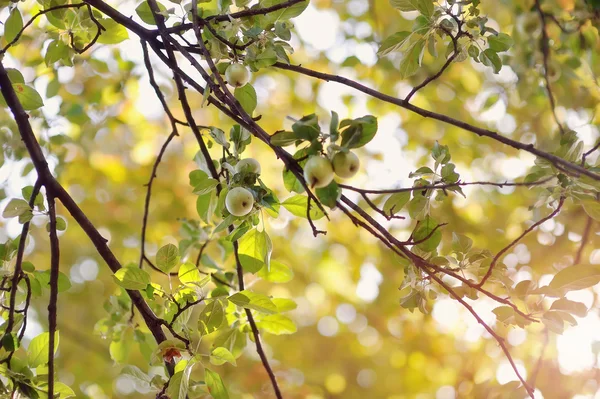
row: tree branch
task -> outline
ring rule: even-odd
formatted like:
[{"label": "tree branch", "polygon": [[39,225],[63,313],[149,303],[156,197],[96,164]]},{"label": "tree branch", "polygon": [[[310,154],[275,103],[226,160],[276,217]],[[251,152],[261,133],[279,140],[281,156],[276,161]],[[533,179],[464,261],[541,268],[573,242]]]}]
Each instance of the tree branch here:
[{"label": "tree branch", "polygon": [[[97,251],[113,272],[117,272],[122,266],[107,245],[107,241],[102,236],[68,193],[56,180],[51,173],[41,148],[34,134],[26,113],[16,95],[4,66],[0,60],[0,90],[14,117],[22,139],[29,153],[41,183],[61,202],[90,239],[94,245]],[[129,296],[140,313],[149,329],[158,343],[163,342],[166,338],[158,319],[138,291],[126,290]],[[173,371],[173,367],[169,367],[169,372]]]},{"label": "tree branch", "polygon": [[[274,373],[270,365],[267,357],[262,347],[259,332],[250,309],[244,308],[245,312],[254,337],[257,352],[270,379],[277,399],[281,399],[283,398]],[[241,291],[245,290],[243,274],[243,268],[240,262],[238,248],[239,250],[238,241],[233,242],[238,280],[239,290]]]},{"label": "tree branch", "polygon": [[555,210],[545,217],[541,219],[535,223],[527,229],[518,237],[500,251],[496,255],[493,259],[491,264],[486,273],[482,279],[477,285],[479,287],[483,286],[489,277],[490,277],[497,262],[507,251],[515,245],[523,238],[529,233],[542,224],[547,221],[551,219],[559,213],[565,201],[565,197],[560,197],[558,205]]},{"label": "tree branch", "polygon": [[55,342],[55,335],[57,327],[57,311],[58,289],[59,264],[60,254],[59,240],[58,239],[56,221],[55,199],[51,190],[47,190],[47,196],[49,207],[49,212],[50,222],[49,231],[51,255],[50,274],[50,297],[48,307],[49,337],[49,345],[48,354],[49,358],[48,365],[48,398],[54,398],[54,364]]},{"label": "tree branch", "polygon": [[579,165],[574,164],[563,159],[555,155],[538,149],[531,144],[525,144],[520,142],[503,136],[493,131],[475,126],[448,116],[424,109],[411,104],[404,100],[391,96],[385,94],[365,86],[355,81],[336,75],[329,74],[316,71],[300,66],[285,64],[277,61],[273,66],[277,68],[292,71],[326,81],[330,81],[339,83],[355,89],[385,102],[396,105],[415,113],[423,117],[432,119],[452,125],[481,136],[487,137],[516,149],[526,151],[541,158],[545,159],[557,167],[562,167],[574,175],[582,174],[600,182],[600,175],[594,173]]},{"label": "tree branch", "polygon": [[555,100],[550,82],[549,75],[550,52],[549,41],[546,25],[546,15],[542,10],[540,0],[535,0],[534,6],[539,15],[542,28],[542,36],[540,39],[540,47],[542,54],[544,71],[543,75],[553,117],[562,135],[566,133],[558,118],[556,111],[556,107]]}]

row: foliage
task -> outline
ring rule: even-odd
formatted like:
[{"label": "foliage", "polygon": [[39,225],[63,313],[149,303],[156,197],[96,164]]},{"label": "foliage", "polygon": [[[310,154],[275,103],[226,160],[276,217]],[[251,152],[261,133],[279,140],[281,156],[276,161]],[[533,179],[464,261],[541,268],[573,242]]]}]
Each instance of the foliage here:
[{"label": "foliage", "polygon": [[[600,220],[600,185],[598,97],[600,7],[594,2],[528,0],[485,4],[477,0],[397,0],[370,2],[367,10],[357,11],[358,3],[296,0],[141,1],[128,13],[101,0],[0,1],[1,176],[9,176],[2,184],[1,297],[0,393],[29,398],[100,397],[115,386],[115,397],[198,398],[253,397],[268,388],[277,397],[495,397],[564,397],[587,393],[599,381],[592,367],[577,374],[560,368],[560,339],[595,311],[600,274],[597,225]],[[335,15],[345,53],[317,52],[306,30],[293,24],[318,15]],[[361,168],[330,179],[333,169],[311,170],[310,158],[330,161],[349,152],[359,156]],[[455,317],[478,328],[476,341],[460,338],[465,331]],[[374,60],[351,48],[360,43],[370,49]],[[512,372],[508,382],[496,364],[505,362]],[[326,182],[317,186],[307,176],[325,175]],[[526,335],[527,345],[516,344],[515,331]],[[557,373],[570,374],[568,383],[557,384]],[[312,78],[355,90],[343,92]],[[454,309],[456,317],[444,315],[444,309]],[[394,171],[385,175],[381,160]]]}]

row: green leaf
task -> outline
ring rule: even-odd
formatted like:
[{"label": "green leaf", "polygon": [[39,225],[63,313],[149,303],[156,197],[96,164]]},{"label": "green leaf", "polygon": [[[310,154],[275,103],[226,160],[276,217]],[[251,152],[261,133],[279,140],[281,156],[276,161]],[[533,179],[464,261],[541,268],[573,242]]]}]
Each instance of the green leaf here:
[{"label": "green leaf", "polygon": [[[142,21],[150,25],[156,25],[154,15],[147,1],[143,1],[136,9],[136,12]],[[166,7],[157,1],[157,4],[160,12],[166,11]]]},{"label": "green leaf", "polygon": [[233,295],[228,298],[231,302],[241,307],[258,311],[262,313],[273,314],[278,312],[276,305],[272,302],[270,298],[265,295],[246,290],[243,290]]},{"label": "green leaf", "polygon": [[244,235],[239,241],[239,247],[238,252],[240,261],[244,270],[253,273],[257,272],[266,265],[268,261],[270,240],[265,231],[258,231],[257,229],[253,229]]},{"label": "green leaf", "polygon": [[584,210],[588,215],[588,216],[597,221],[600,221],[600,201],[592,200],[583,200],[585,201],[581,201],[582,207],[583,205]]},{"label": "green leaf", "polygon": [[67,385],[59,381],[55,381],[54,386],[54,392],[55,394],[59,393],[59,399],[64,399],[72,397],[75,397],[75,393],[72,388],[71,388]]},{"label": "green leaf", "polygon": [[[67,275],[62,272],[59,272],[58,279],[58,291],[59,293],[67,291],[71,287],[71,283]],[[45,288],[49,288],[50,284],[50,270],[46,270],[42,272],[35,272],[36,277],[39,281],[41,286]]]},{"label": "green leaf", "polygon": [[273,298],[272,301],[276,306],[279,313],[290,311],[293,310],[297,308],[297,303],[294,301],[290,299],[284,298]]},{"label": "green leaf", "polygon": [[407,204],[410,199],[411,193],[408,191],[404,192],[400,192],[392,194],[385,202],[383,208],[384,213],[391,216],[401,211],[403,207]]},{"label": "green leaf", "polygon": [[309,114],[311,115],[304,116],[299,120],[292,125],[292,129],[298,138],[310,141],[317,139],[321,133],[320,128],[316,114]]},{"label": "green leaf", "polygon": [[337,140],[339,135],[338,130],[339,118],[338,114],[334,111],[331,111],[332,115],[330,122],[330,127],[329,132],[330,130],[331,141],[334,142]]},{"label": "green leaf", "polygon": [[258,54],[254,61],[254,66],[258,69],[267,67],[273,65],[277,60],[277,54],[273,48],[268,47],[259,54]]},{"label": "green leaf", "polygon": [[424,166],[419,168],[414,172],[410,172],[409,174],[409,178],[434,175],[435,174],[433,170],[428,167]]},{"label": "green leaf", "polygon": [[[176,399],[182,398],[182,399],[186,397],[189,384],[189,375],[187,380],[185,377],[184,370],[182,370],[177,372],[170,378],[166,393],[169,398]],[[185,392],[182,397],[182,392]]]},{"label": "green leaf", "polygon": [[203,279],[198,269],[194,264],[190,262],[186,262],[181,265],[178,271],[178,278],[182,284],[192,284],[196,285]]},{"label": "green leaf", "polygon": [[97,42],[101,44],[117,44],[127,39],[128,39],[128,33],[125,27],[110,18],[103,18],[98,20],[100,23],[106,30],[102,32]]},{"label": "green leaf", "polygon": [[199,195],[204,195],[212,192],[219,185],[219,181],[215,179],[211,178],[209,178],[202,181],[196,186],[194,188],[193,193]]},{"label": "green leaf", "polygon": [[220,335],[216,338],[214,342],[214,346],[219,347],[224,347],[228,349],[233,355],[237,359],[242,353],[245,347],[246,347],[247,339],[246,335],[237,328],[233,328]]},{"label": "green leaf", "polygon": [[428,199],[424,196],[419,193],[417,193],[409,203],[408,208],[409,216],[413,219],[420,219],[427,211]]},{"label": "green leaf", "polygon": [[235,89],[234,95],[244,110],[251,116],[256,108],[257,104],[257,95],[255,90],[253,86],[248,82],[247,84],[241,87]]},{"label": "green leaf", "polygon": [[575,291],[591,287],[600,282],[600,265],[590,265],[580,264],[564,268],[556,274],[549,285],[550,288],[561,292]]},{"label": "green leaf", "polygon": [[270,138],[270,143],[275,146],[279,146],[283,147],[288,146],[293,144],[300,139],[296,133],[292,131],[280,131],[273,134]]},{"label": "green leaf", "polygon": [[28,111],[37,109],[43,106],[43,101],[41,97],[37,91],[31,87],[25,85],[21,83],[17,83],[12,85],[15,92],[24,109]]},{"label": "green leaf", "polygon": [[480,54],[480,59],[483,64],[487,66],[492,66],[494,70],[494,73],[498,74],[501,68],[502,68],[502,64],[501,60],[497,54],[493,50],[489,48],[485,50]]},{"label": "green leaf", "polygon": [[237,365],[235,358],[231,352],[227,349],[223,347],[218,347],[212,350],[210,357],[210,362],[215,365],[219,366],[227,362],[235,366]]},{"label": "green leaf", "polygon": [[[278,21],[282,21],[297,17],[305,10],[309,3],[309,1],[302,1],[289,7],[286,7],[280,10],[266,14],[260,18],[260,25],[265,26]],[[271,7],[278,4],[285,2],[287,0],[264,0],[259,3],[260,8],[264,8]]]},{"label": "green leaf", "polygon": [[323,205],[327,206],[332,209],[337,206],[337,202],[340,198],[342,194],[342,191],[338,184],[333,180],[327,187],[319,188],[315,189],[317,197]]},{"label": "green leaf", "polygon": [[29,206],[28,202],[22,199],[11,199],[5,208],[2,214],[2,218],[8,218],[17,217],[31,210]]},{"label": "green leaf", "polygon": [[23,28],[23,20],[19,10],[16,6],[11,12],[4,24],[4,38],[8,43],[12,42]]},{"label": "green leaf", "polygon": [[428,216],[417,225],[413,234],[413,240],[416,242],[423,241],[416,245],[420,249],[426,252],[433,252],[437,247],[441,241],[442,233],[440,229],[435,227],[439,226],[435,220]]},{"label": "green leaf", "polygon": [[198,185],[202,182],[208,179],[208,174],[202,170],[197,169],[199,170],[193,170],[193,171],[189,173],[189,178],[190,186],[195,187]]},{"label": "green leaf", "polygon": [[118,270],[113,276],[116,283],[120,286],[126,289],[133,290],[144,290],[151,281],[149,273],[137,267],[131,267],[124,267]]},{"label": "green leaf", "polygon": [[425,39],[421,38],[412,44],[406,52],[399,66],[399,72],[401,79],[405,79],[415,74],[419,67],[421,63],[424,47],[426,43]]},{"label": "green leaf", "polygon": [[167,244],[159,249],[156,255],[156,265],[159,269],[165,273],[167,273],[178,264],[180,260],[179,252],[178,247],[172,244]]},{"label": "green leaf", "polygon": [[341,122],[340,128],[348,127],[342,131],[342,140],[341,145],[346,148],[358,148],[363,146],[372,140],[376,133],[378,128],[377,118],[372,115],[365,115],[365,116],[351,120],[346,119]]},{"label": "green leaf", "polygon": [[216,143],[226,148],[230,148],[230,144],[227,139],[224,131],[216,127],[210,127],[210,136],[214,139]]},{"label": "green leaf", "polygon": [[[27,357],[28,363],[31,368],[35,368],[41,365],[48,363],[49,359],[49,339],[50,335],[47,331],[37,336],[32,339],[27,349]],[[54,354],[57,351],[59,343],[59,332],[56,330],[55,335]]]},{"label": "green leaf", "polygon": [[450,161],[451,157],[448,146],[446,145],[440,145],[438,141],[436,141],[432,149],[432,157],[436,162],[436,169],[439,164],[445,164]]},{"label": "green leaf", "polygon": [[377,54],[380,56],[384,56],[390,53],[398,51],[403,51],[407,48],[412,32],[406,31],[403,31],[395,33],[383,40],[378,50]]},{"label": "green leaf", "polygon": [[500,33],[496,36],[493,35],[488,37],[488,42],[489,48],[496,52],[502,52],[506,51],[510,49],[514,43],[514,40],[508,35],[504,33]]},{"label": "green leaf", "polygon": [[215,399],[229,399],[228,393],[220,376],[216,373],[205,367],[205,382],[211,395]]},{"label": "green leaf", "polygon": [[275,314],[261,317],[259,322],[256,323],[260,329],[272,334],[277,335],[292,334],[296,332],[297,328],[293,321],[288,317],[283,315]]},{"label": "green leaf", "polygon": [[217,199],[215,190],[209,193],[198,196],[196,203],[196,209],[200,217],[204,222],[209,223],[212,218],[217,205]]},{"label": "green leaf", "polygon": [[126,375],[138,385],[142,388],[150,390],[151,386],[151,380],[150,376],[145,373],[135,366],[131,365],[126,365],[121,371],[121,375]]},{"label": "green leaf", "polygon": [[[280,204],[291,213],[296,216],[300,217],[307,218],[307,213],[308,197],[303,195],[298,194],[285,200],[285,201]],[[317,220],[324,217],[324,213],[314,204],[314,201],[311,202],[310,216],[312,220]]]},{"label": "green leaf", "polygon": [[459,178],[459,174],[455,172],[455,165],[452,163],[447,163],[447,164],[443,166],[441,171],[442,179],[447,183],[453,183],[457,182]]},{"label": "green leaf", "polygon": [[[16,83],[25,83],[24,77],[23,76],[19,70],[12,68],[6,68],[7,73],[11,82],[11,83],[15,84]],[[33,190],[33,186],[28,186],[32,188]],[[27,200],[30,197],[26,197]]]},{"label": "green leaf", "polygon": [[465,254],[470,251],[473,243],[472,239],[464,235],[456,233],[453,233],[452,244],[452,249],[456,254],[460,253]]},{"label": "green leaf", "polygon": [[574,301],[569,300],[565,298],[560,298],[552,303],[550,310],[561,310],[566,311],[570,313],[579,317],[585,317],[588,311],[587,307],[582,303]]},{"label": "green leaf", "polygon": [[59,40],[54,40],[50,42],[47,48],[46,53],[44,57],[44,60],[47,66],[50,66],[56,62],[61,60],[69,56],[70,50],[68,46]]},{"label": "green leaf", "polygon": [[256,274],[261,278],[267,281],[274,283],[284,283],[290,281],[293,277],[293,271],[287,266],[277,261],[272,260],[270,264],[270,270],[267,270],[267,268],[263,268]]},{"label": "green leaf", "polygon": [[225,314],[220,300],[215,300],[208,303],[204,308],[200,314],[198,322],[198,327],[200,334],[205,335],[209,334],[215,331],[220,327],[223,322],[225,318]]},{"label": "green leaf", "polygon": [[416,0],[390,0],[390,4],[395,8],[405,12],[411,11],[415,11],[417,10],[417,6],[416,5],[418,1]]}]

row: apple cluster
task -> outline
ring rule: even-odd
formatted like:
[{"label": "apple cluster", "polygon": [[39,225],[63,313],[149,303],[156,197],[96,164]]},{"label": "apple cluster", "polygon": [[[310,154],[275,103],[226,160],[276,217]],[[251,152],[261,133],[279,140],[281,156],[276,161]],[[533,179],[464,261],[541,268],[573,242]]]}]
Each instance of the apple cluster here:
[{"label": "apple cluster", "polygon": [[[253,208],[255,200],[252,192],[246,188],[238,186],[230,189],[225,198],[225,205],[230,214],[238,217],[245,216],[251,212]],[[246,158],[239,161],[235,166],[235,173],[249,173],[260,174],[261,170],[260,164],[256,159],[250,158]]]},{"label": "apple cluster", "polygon": [[304,177],[306,181],[311,188],[322,188],[328,186],[334,178],[334,174],[342,178],[349,178],[355,175],[358,171],[360,164],[359,158],[352,151],[340,151],[335,154],[331,161],[327,157],[315,155],[309,158],[304,167]]}]

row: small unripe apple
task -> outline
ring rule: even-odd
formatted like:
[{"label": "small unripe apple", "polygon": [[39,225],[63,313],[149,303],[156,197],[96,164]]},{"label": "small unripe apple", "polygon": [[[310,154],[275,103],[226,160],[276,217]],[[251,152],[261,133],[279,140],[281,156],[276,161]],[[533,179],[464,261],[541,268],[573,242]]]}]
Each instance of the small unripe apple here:
[{"label": "small unripe apple", "polygon": [[246,158],[241,160],[236,164],[235,168],[235,172],[238,173],[243,172],[241,171],[248,172],[258,174],[260,174],[261,170],[261,168],[260,164],[256,159],[252,158]]},{"label": "small unripe apple", "polygon": [[225,201],[226,207],[230,214],[237,216],[245,216],[252,211],[254,202],[254,198],[251,192],[245,188],[241,187],[235,187],[227,193]]},{"label": "small unripe apple", "polygon": [[343,178],[349,178],[353,176],[358,172],[360,164],[359,158],[352,152],[338,152],[333,158],[332,165],[333,163],[333,169],[336,175]]},{"label": "small unripe apple", "polygon": [[241,87],[245,85],[250,79],[250,72],[244,65],[237,63],[233,63],[226,69],[225,74],[226,81],[231,85],[235,87]]},{"label": "small unripe apple", "polygon": [[320,188],[325,187],[330,184],[333,179],[334,175],[333,169],[331,163],[327,158],[320,156],[311,156],[306,163],[304,167],[304,177],[308,184],[312,188]]}]

